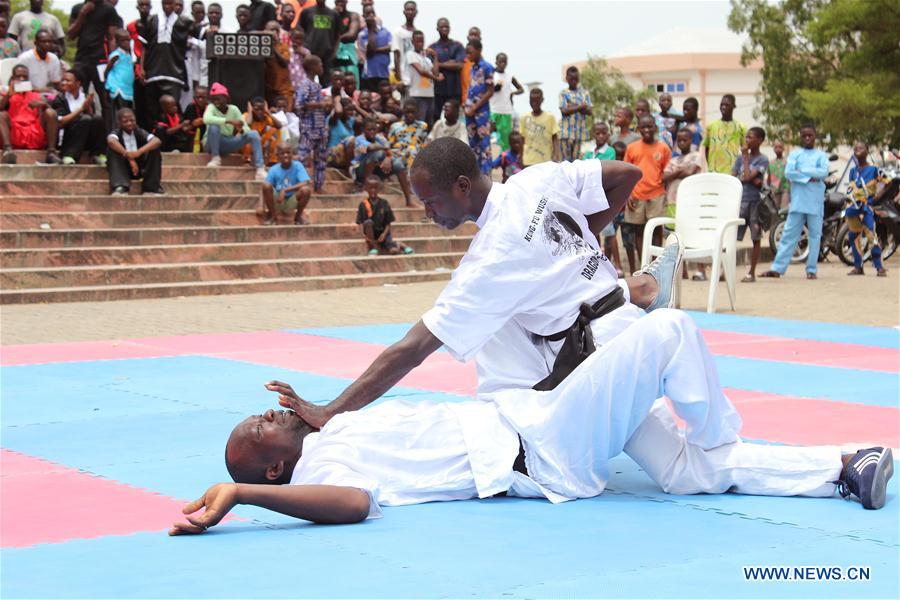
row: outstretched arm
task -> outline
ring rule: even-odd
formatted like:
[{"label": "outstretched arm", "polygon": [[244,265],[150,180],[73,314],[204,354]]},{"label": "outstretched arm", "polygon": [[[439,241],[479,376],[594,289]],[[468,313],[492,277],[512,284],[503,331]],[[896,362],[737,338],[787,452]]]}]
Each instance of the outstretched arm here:
[{"label": "outstretched arm", "polygon": [[279,403],[283,406],[291,409],[313,427],[320,428],[332,417],[337,414],[362,408],[381,396],[430,355],[442,346],[442,342],[430,332],[420,319],[409,331],[404,338],[383,351],[358,379],[351,384],[340,396],[329,404],[324,406],[312,404],[299,397],[289,385],[275,381],[266,384],[266,388],[279,394]]},{"label": "outstretched arm", "polygon": [[[186,521],[174,523],[168,535],[199,534],[216,525],[238,504],[257,506],[300,519],[322,524],[341,524],[356,523],[366,519],[369,514],[370,502],[368,493],[356,488],[326,485],[272,485],[221,483],[210,487],[201,498],[185,506],[182,511],[186,516]],[[202,508],[206,508],[202,515],[193,515]]]}]

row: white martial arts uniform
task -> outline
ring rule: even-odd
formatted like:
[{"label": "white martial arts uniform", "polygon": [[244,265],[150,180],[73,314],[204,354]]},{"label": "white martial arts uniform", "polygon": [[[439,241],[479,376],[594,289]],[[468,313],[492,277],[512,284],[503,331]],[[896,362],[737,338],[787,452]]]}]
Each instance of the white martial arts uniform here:
[{"label": "white martial arts uniform", "polygon": [[[382,515],[379,507],[490,496],[502,491],[515,496],[545,497],[554,502],[600,495],[608,479],[608,460],[625,450],[663,489],[675,493],[723,492],[728,490],[748,494],[829,496],[841,471],[840,449],[836,447],[803,448],[744,444],[737,436],[741,421],[718,384],[715,365],[694,322],[681,311],[659,310],[637,321],[591,355],[554,390],[511,389],[479,396],[479,400],[455,403],[410,403],[392,400],[361,411],[338,414],[320,432],[307,435],[290,483],[347,486],[366,490],[370,496],[370,518]],[[668,407],[655,399],[668,395],[677,414],[687,423],[685,435],[675,429]],[[528,477],[512,470],[521,437]]]}]

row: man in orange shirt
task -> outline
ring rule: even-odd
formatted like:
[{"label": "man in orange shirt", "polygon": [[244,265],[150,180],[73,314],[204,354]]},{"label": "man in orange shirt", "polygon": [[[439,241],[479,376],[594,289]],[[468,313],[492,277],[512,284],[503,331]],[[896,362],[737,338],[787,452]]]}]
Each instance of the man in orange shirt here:
[{"label": "man in orange shirt", "polygon": [[[638,259],[640,263],[643,238],[643,225],[653,217],[664,216],[666,196],[663,181],[663,172],[671,157],[671,151],[666,144],[656,139],[656,125],[652,116],[643,116],[638,123],[638,129],[642,140],[634,142],[627,147],[624,160],[637,166],[642,170],[642,178],[634,188],[625,208],[624,222],[634,228]],[[657,245],[662,245],[661,228],[654,232],[654,239]]]}]

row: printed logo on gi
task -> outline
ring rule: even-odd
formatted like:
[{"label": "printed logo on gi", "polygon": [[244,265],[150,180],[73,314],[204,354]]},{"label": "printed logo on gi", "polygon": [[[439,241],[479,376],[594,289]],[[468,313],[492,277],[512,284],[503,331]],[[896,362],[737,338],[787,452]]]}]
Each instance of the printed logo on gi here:
[{"label": "printed logo on gi", "polygon": [[552,256],[558,256],[563,255],[567,256],[588,255],[594,253],[594,249],[585,242],[581,229],[571,216],[561,211],[553,211],[546,214],[543,221],[542,232],[544,242],[550,246]]}]

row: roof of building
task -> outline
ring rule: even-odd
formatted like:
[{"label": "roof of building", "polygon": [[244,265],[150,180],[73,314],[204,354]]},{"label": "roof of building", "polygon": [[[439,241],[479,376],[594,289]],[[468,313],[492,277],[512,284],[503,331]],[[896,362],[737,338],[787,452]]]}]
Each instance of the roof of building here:
[{"label": "roof of building", "polygon": [[681,54],[711,54],[740,53],[743,41],[742,37],[725,28],[676,27],[661,33],[622,48],[607,57],[612,58],[663,55],[676,53]]}]

